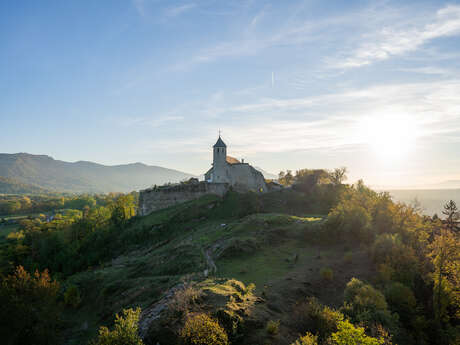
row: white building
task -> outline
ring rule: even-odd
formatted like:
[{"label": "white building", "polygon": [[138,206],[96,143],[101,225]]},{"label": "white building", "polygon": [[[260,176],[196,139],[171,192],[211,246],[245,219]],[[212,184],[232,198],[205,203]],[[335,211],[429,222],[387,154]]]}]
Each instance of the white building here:
[{"label": "white building", "polygon": [[241,162],[233,157],[227,156],[227,147],[219,135],[219,137],[216,143],[213,147],[213,159],[212,168],[207,171],[205,175],[205,181],[212,183],[226,183],[233,187],[235,190],[244,191],[250,190],[260,192],[268,191],[263,174],[247,163]]}]

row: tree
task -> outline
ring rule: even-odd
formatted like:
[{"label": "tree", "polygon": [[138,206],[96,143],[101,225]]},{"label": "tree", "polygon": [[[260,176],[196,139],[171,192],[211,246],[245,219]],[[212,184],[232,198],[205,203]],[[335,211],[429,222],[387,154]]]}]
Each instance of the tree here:
[{"label": "tree", "polygon": [[136,212],[135,209],[134,199],[133,195],[129,194],[127,195],[123,195],[119,196],[116,200],[111,203],[110,208],[112,212],[112,220],[115,225],[120,225],[124,223],[129,219],[134,216]]},{"label": "tree", "polygon": [[100,327],[98,337],[89,344],[94,345],[143,345],[142,339],[138,336],[138,324],[141,311],[140,307],[135,310],[131,309],[123,309],[121,317],[116,313],[114,329],[111,331],[105,326]]},{"label": "tree", "polygon": [[347,178],[346,174],[347,172],[347,168],[345,167],[339,167],[341,168],[337,168],[330,172],[329,173],[329,179],[330,179],[332,184],[337,185],[341,185],[343,181],[345,181]]},{"label": "tree", "polygon": [[446,227],[451,231],[456,232],[460,231],[460,223],[459,219],[460,217],[456,203],[452,200],[449,201],[449,202],[444,205],[444,210],[441,212],[448,217],[445,221]]},{"label": "tree", "polygon": [[356,327],[347,320],[338,322],[338,331],[332,334],[331,338],[332,344],[337,345],[380,345],[384,344],[384,339],[380,338],[379,339],[368,336],[364,333],[364,328],[360,327]]},{"label": "tree", "polygon": [[291,170],[287,170],[286,173],[283,171],[280,172],[278,176],[278,179],[279,183],[286,186],[291,185],[294,180],[294,177]]},{"label": "tree", "polygon": [[59,285],[56,281],[52,281],[47,270],[41,273],[36,271],[33,276],[26,271],[22,266],[18,266],[13,275],[10,275],[3,280],[0,287],[0,334],[2,334],[2,342],[12,345],[19,344],[28,344],[33,340],[33,344],[56,344],[58,339],[60,320],[59,322],[60,308],[56,298],[59,290]]},{"label": "tree", "polygon": [[430,247],[431,251],[429,255],[435,268],[434,279],[434,293],[435,319],[438,323],[448,320],[449,316],[447,312],[447,307],[449,304],[449,295],[452,295],[453,302],[455,303],[457,308],[460,307],[460,292],[458,287],[460,286],[460,248],[458,239],[456,239],[454,234],[446,229],[442,229],[440,235],[436,236]]}]

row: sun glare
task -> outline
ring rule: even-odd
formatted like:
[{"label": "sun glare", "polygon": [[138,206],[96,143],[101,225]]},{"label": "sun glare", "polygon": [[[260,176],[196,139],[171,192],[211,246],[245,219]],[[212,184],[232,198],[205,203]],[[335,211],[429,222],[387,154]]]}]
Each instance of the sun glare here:
[{"label": "sun glare", "polygon": [[360,130],[363,142],[367,144],[376,155],[381,159],[387,162],[391,162],[406,157],[408,153],[414,149],[417,137],[417,128],[416,123],[412,117],[404,114],[393,114],[391,115],[378,115],[364,119],[360,126]]}]

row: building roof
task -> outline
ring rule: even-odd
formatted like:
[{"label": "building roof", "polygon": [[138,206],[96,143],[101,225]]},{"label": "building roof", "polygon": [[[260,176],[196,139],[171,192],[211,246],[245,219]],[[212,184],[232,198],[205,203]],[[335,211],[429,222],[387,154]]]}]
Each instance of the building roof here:
[{"label": "building roof", "polygon": [[242,163],[237,159],[235,158],[230,156],[226,156],[226,162],[230,164],[237,164]]},{"label": "building roof", "polygon": [[216,143],[213,147],[215,148],[216,147],[225,147],[226,149],[226,145],[222,140],[219,134],[219,137]]}]

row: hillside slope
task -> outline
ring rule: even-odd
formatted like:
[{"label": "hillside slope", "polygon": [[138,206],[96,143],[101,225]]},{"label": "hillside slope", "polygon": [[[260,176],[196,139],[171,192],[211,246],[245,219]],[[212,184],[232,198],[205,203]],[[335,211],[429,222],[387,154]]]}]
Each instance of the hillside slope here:
[{"label": "hillside slope", "polygon": [[[141,333],[148,343],[174,344],[173,328],[153,320],[164,323],[167,318],[164,307],[174,299],[174,293],[193,286],[206,302],[202,306],[209,312],[226,312],[236,324],[241,321],[235,312],[242,313],[245,309],[245,327],[252,325],[251,336],[244,344],[258,343],[266,337],[265,325],[270,320],[283,320],[287,325],[290,321],[289,312],[299,299],[314,295],[328,305],[339,306],[346,283],[353,277],[368,279],[374,274],[370,261],[360,246],[347,248],[355,265],[351,266],[343,260],[345,250],[342,244],[324,246],[313,239],[326,216],[316,215],[296,216],[278,213],[241,215],[247,210],[245,197],[238,196],[222,199],[210,195],[197,200],[152,213],[148,216],[133,220],[120,238],[114,239],[110,246],[115,247],[134,241],[138,243],[116,258],[95,269],[77,274],[69,278],[68,282],[81,288],[86,300],[84,307],[68,314],[68,321],[77,326],[65,336],[72,342],[81,343],[94,336],[98,324],[109,321],[113,314],[128,305],[139,306],[144,310],[141,320]],[[272,339],[272,344],[288,344],[298,336],[297,331],[286,327],[278,339]],[[325,282],[319,272],[324,267],[331,267],[335,273],[334,282]],[[80,325],[87,322],[89,329],[82,333]],[[245,297],[241,300],[232,298],[240,293]],[[255,286],[254,294],[249,286],[252,282]]]},{"label": "hillside slope", "polygon": [[49,190],[36,186],[22,183],[14,179],[0,176],[0,194],[46,194],[50,192]]},{"label": "hillside slope", "polygon": [[81,161],[72,163],[56,160],[51,157],[43,155],[35,155],[24,153],[16,154],[0,154],[0,177],[12,178],[20,183],[27,184],[55,191],[64,192],[126,192],[146,188],[155,184],[159,185],[169,182],[176,182],[193,176],[176,170],[155,166],[150,166],[140,163],[111,166],[107,166],[91,162]]}]

